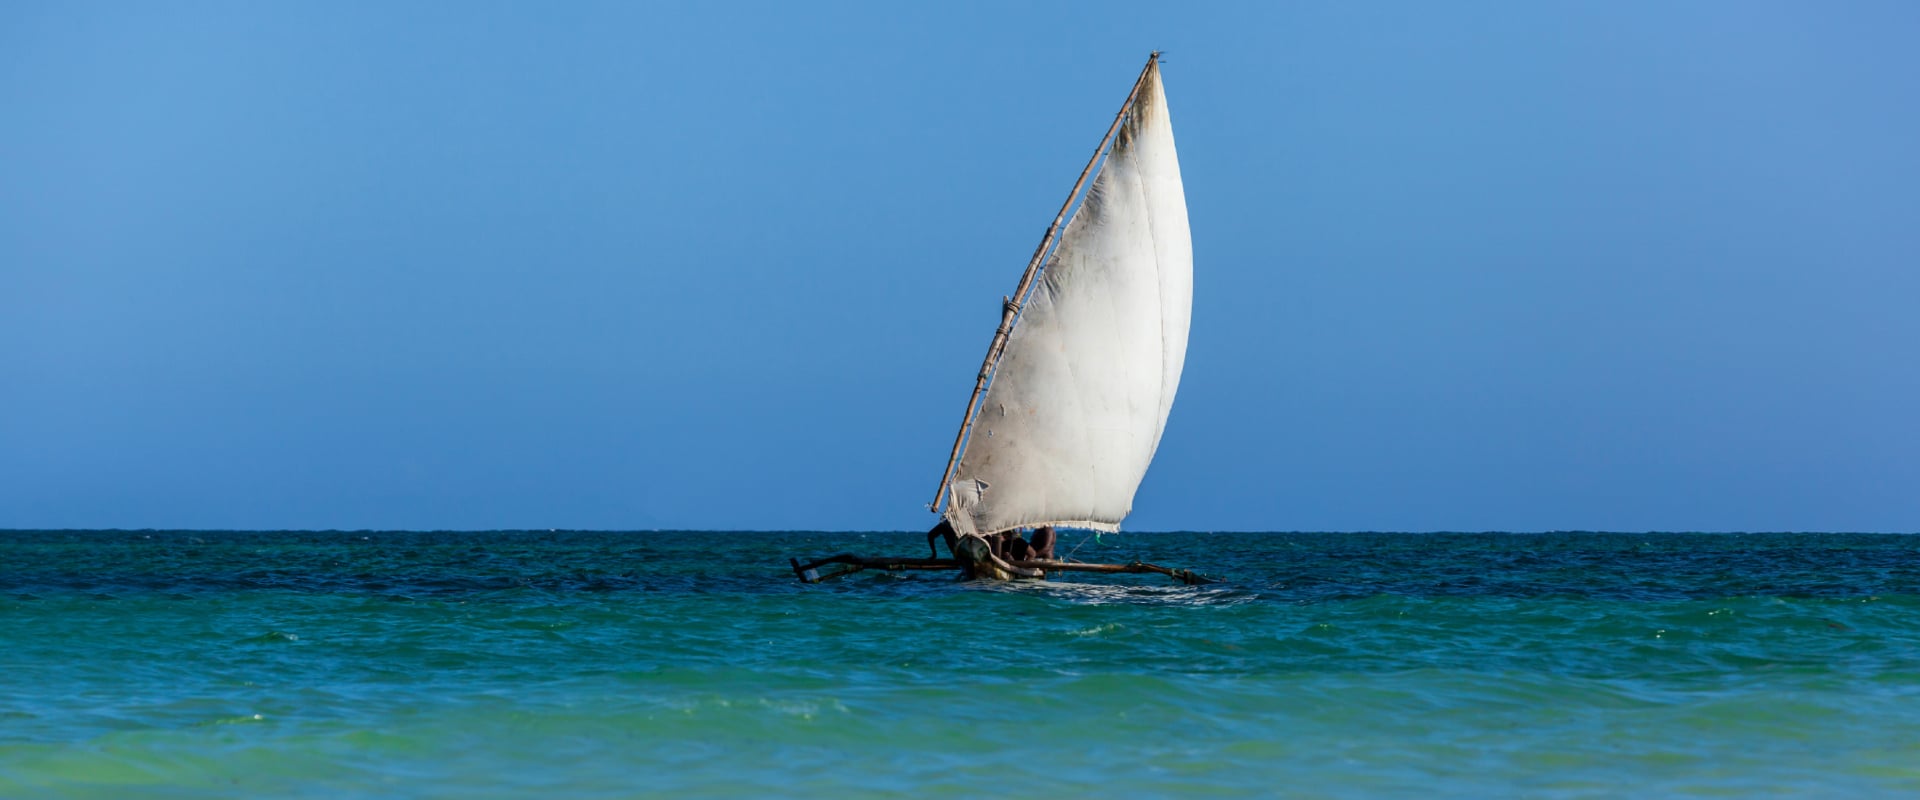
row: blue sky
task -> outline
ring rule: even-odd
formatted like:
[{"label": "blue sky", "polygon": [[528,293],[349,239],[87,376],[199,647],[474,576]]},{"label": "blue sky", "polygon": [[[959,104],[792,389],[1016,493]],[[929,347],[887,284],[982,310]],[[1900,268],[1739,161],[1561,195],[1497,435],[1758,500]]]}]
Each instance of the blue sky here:
[{"label": "blue sky", "polygon": [[1164,440],[1126,526],[1138,530],[1920,530],[1920,318],[1920,7],[1909,3],[1196,4],[7,3],[0,21],[0,527],[915,529],[932,523],[925,510],[1003,296],[1149,50],[1163,49],[1195,240],[1196,298],[1187,373]]}]

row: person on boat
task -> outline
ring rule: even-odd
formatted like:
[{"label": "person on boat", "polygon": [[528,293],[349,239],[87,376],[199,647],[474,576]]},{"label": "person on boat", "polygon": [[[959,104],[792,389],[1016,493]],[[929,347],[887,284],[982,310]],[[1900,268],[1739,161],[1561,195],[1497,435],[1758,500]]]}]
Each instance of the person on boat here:
[{"label": "person on boat", "polygon": [[1032,539],[1029,545],[1028,560],[1055,560],[1055,544],[1057,537],[1055,529],[1050,525],[1043,525],[1033,531]]},{"label": "person on boat", "polygon": [[935,527],[928,532],[926,536],[930,551],[930,557],[938,558],[938,549],[935,543],[936,536],[943,539],[952,555],[957,542],[957,535],[950,522],[943,518]]},{"label": "person on boat", "polygon": [[[986,537],[994,555],[1007,560],[1055,560],[1056,531],[1050,524],[1034,529],[1032,541],[1024,540],[1016,530]],[[957,534],[949,521],[943,519],[927,532],[926,537],[932,559],[939,557],[936,539],[944,540],[951,555],[957,543]]]},{"label": "person on boat", "polygon": [[1011,561],[1021,561],[1030,559],[1032,548],[1030,543],[1023,539],[1018,531],[1007,531],[1000,534],[1001,546],[1001,554],[1004,559]]}]

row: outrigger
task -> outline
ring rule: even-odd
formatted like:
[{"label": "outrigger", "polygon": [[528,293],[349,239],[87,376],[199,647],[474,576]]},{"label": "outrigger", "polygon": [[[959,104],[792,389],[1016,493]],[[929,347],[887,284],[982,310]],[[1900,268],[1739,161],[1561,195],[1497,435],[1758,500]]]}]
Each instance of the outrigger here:
[{"label": "outrigger", "polygon": [[928,538],[943,531],[951,558],[877,558],[845,553],[791,565],[800,581],[812,583],[865,570],[958,570],[966,579],[1039,579],[1065,572],[1163,574],[1190,585],[1209,581],[1194,573],[1147,563],[1097,564],[1061,559],[1005,559],[988,540],[1005,532],[1044,526],[1118,532],[1160,441],[1184,366],[1191,312],[1192,252],[1184,192],[1160,70],[1160,53],[1154,52],[1036,248],[1012,295],[1002,299],[999,321],[980,369],[931,509],[945,520]]}]

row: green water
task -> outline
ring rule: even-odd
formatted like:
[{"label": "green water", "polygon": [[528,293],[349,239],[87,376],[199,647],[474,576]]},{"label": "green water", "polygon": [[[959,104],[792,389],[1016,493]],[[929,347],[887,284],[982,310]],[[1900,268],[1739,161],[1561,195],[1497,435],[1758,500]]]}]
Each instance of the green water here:
[{"label": "green water", "polygon": [[1224,583],[1188,588],[1151,576],[1005,585],[961,584],[943,575],[866,573],[815,587],[793,582],[786,557],[844,551],[924,555],[919,534],[616,533],[253,533],[0,532],[0,797],[474,797],[1115,795],[1120,796],[1908,796],[1920,792],[1920,537],[1820,534],[1133,534],[1077,545],[1084,560],[1147,559],[1218,575]]}]

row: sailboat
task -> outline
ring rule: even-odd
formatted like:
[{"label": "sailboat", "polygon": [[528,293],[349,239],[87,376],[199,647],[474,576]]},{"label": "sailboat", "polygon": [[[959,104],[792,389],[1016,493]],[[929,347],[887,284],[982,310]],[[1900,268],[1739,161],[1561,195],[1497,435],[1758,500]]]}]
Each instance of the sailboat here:
[{"label": "sailboat", "polygon": [[959,569],[967,577],[992,579],[1045,578],[1050,572],[1158,572],[1192,584],[1205,581],[1195,573],[1146,563],[1091,564],[1067,560],[1014,560],[997,553],[990,539],[1010,531],[1044,526],[1118,532],[1159,444],[1182,375],[1191,314],[1192,255],[1184,192],[1157,52],[1153,52],[1035,251],[1012,294],[1003,298],[1000,319],[979,372],[930,508],[945,521],[928,538],[943,532],[951,558],[877,558],[844,554],[791,565],[801,581],[814,582],[865,569]]}]

